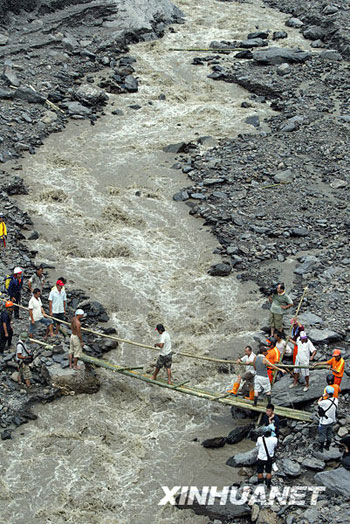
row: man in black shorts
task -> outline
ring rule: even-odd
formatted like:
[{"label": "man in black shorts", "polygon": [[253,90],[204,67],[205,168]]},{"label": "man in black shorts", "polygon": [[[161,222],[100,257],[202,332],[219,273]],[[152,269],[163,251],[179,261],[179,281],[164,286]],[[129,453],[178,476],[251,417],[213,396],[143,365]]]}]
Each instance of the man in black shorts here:
[{"label": "man in black shorts", "polygon": [[168,384],[171,384],[171,371],[172,359],[171,342],[169,334],[166,331],[163,324],[157,324],[156,329],[160,335],[159,342],[154,345],[160,348],[160,353],[158,358],[156,364],[155,370],[152,376],[152,379],[155,380],[161,368],[163,367],[167,370],[168,380]]},{"label": "man in black shorts", "polygon": [[271,486],[271,474],[274,454],[278,441],[276,437],[271,436],[271,431],[269,430],[262,436],[258,437],[256,444],[258,451],[257,471],[258,477],[258,483],[263,483],[264,481],[263,475],[265,470],[266,474],[266,484],[269,489]]}]

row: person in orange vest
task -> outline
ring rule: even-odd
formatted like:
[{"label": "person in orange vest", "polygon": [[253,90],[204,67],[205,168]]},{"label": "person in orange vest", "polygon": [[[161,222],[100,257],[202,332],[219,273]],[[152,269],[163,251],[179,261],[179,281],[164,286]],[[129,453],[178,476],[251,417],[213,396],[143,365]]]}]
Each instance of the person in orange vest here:
[{"label": "person in orange vest", "polygon": [[[267,339],[268,347],[266,358],[271,364],[276,365],[279,363],[281,354],[280,353],[280,352],[276,346],[276,339],[273,337],[269,337],[271,338]],[[272,367],[268,367],[267,372],[269,377],[270,383],[272,383],[274,374],[274,370]]]},{"label": "person in orange vest", "polygon": [[332,358],[327,361],[318,362],[315,367],[322,365],[330,365],[332,373],[334,377],[334,384],[340,386],[344,372],[345,362],[341,355],[342,354],[340,349],[335,349],[332,354]]},{"label": "person in orange vest", "polygon": [[335,384],[334,383],[334,378],[333,374],[328,374],[326,378],[327,384],[327,385],[324,390],[323,396],[320,399],[324,400],[328,398],[329,398],[326,389],[327,391],[327,386],[331,386],[334,388],[333,398],[339,398],[339,394],[341,393],[341,389],[339,385]]}]

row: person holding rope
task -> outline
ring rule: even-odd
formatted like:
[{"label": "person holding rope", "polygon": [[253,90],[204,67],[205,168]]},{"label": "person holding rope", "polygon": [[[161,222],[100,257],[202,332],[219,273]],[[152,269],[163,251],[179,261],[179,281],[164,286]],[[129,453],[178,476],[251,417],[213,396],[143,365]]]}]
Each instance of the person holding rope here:
[{"label": "person holding rope", "polygon": [[343,354],[340,349],[335,349],[332,354],[332,358],[329,360],[316,363],[314,367],[317,367],[321,365],[330,365],[330,368],[334,377],[334,384],[340,386],[344,372],[345,366],[345,362],[341,355]]},{"label": "person holding rope", "polygon": [[64,320],[66,313],[66,293],[64,289],[64,284],[62,280],[57,280],[56,284],[56,288],[52,289],[49,295],[49,315],[55,317],[56,321],[56,329],[55,333],[57,336],[59,331],[60,325],[60,320]]},{"label": "person holding rope", "polygon": [[71,327],[72,333],[70,338],[69,361],[69,367],[77,370],[81,368],[77,364],[78,360],[82,355],[83,342],[82,338],[81,327],[81,320],[85,314],[82,309],[77,309],[71,323]]},{"label": "person holding rope", "polygon": [[[281,356],[280,352],[276,346],[276,341],[275,337],[270,337],[270,338],[266,340],[268,346],[266,358],[271,364],[278,364],[280,361]],[[273,383],[274,371],[273,369],[270,365],[267,369],[267,371],[271,385]]]},{"label": "person holding rope", "polygon": [[30,322],[29,329],[29,337],[32,338],[39,324],[43,324],[46,328],[45,340],[49,337],[55,336],[53,334],[53,321],[47,317],[47,315],[42,307],[42,303],[40,298],[41,292],[39,288],[34,288],[33,295],[30,300],[28,305],[29,311]]},{"label": "person holding rope", "polygon": [[[302,331],[297,341],[297,347],[298,347],[295,364],[303,366],[309,366],[310,361],[313,361],[317,351],[313,344],[308,338],[305,332]],[[294,373],[294,378],[293,383],[288,387],[293,388],[298,386],[299,374],[305,379],[305,386],[303,389],[304,392],[307,392],[309,388],[309,378],[310,372],[309,368],[295,368]]]},{"label": "person holding rope", "polygon": [[267,367],[271,367],[285,374],[286,372],[285,370],[278,367],[272,363],[267,360],[267,348],[263,346],[260,348],[259,353],[255,358],[253,363],[256,373],[254,380],[254,406],[257,405],[259,393],[263,393],[266,395],[268,404],[271,404],[271,384],[269,379]]},{"label": "person holding rope", "polygon": [[[254,400],[254,383],[255,369],[240,369],[244,366],[239,366],[237,373],[237,377],[235,381],[231,390],[228,390],[228,393],[233,393],[231,394],[237,395],[242,379],[245,381],[244,387],[249,395],[246,400]],[[253,363],[256,356],[252,349],[249,345],[244,348],[245,355],[241,358],[236,361],[237,364],[250,362]]]},{"label": "person holding rope", "polygon": [[11,301],[15,303],[14,312],[14,317],[19,320],[19,308],[18,306],[21,302],[21,293],[23,285],[22,269],[19,266],[14,269],[13,275],[10,280],[8,288],[8,293]]},{"label": "person holding rope", "polygon": [[12,344],[13,331],[12,326],[12,313],[14,308],[14,304],[10,301],[6,301],[5,306],[5,311],[2,312],[0,318],[0,353],[3,353],[7,342],[9,348]]},{"label": "person holding rope", "polygon": [[23,379],[25,382],[27,388],[30,388],[31,384],[30,379],[31,381],[32,375],[31,370],[29,366],[33,361],[33,356],[32,351],[28,349],[26,345],[26,341],[28,337],[27,333],[22,332],[17,343],[16,350],[16,361],[17,359],[19,373],[18,374],[18,383],[21,384]]},{"label": "person holding rope", "polygon": [[171,370],[172,360],[171,341],[170,336],[163,325],[164,324],[157,324],[156,329],[160,336],[159,342],[153,346],[160,348],[160,353],[158,358],[156,364],[155,370],[152,376],[152,379],[155,380],[161,368],[164,367],[167,371],[168,380],[168,384],[171,385]]}]

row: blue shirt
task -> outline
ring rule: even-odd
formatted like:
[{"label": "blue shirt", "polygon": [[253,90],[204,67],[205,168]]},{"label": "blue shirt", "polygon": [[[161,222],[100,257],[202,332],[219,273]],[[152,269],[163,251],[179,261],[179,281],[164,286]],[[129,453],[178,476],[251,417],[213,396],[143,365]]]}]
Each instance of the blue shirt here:
[{"label": "blue shirt", "polygon": [[8,293],[10,297],[15,297],[20,294],[22,289],[23,283],[23,276],[20,281],[16,278],[13,276],[12,276],[10,281],[8,289]]}]

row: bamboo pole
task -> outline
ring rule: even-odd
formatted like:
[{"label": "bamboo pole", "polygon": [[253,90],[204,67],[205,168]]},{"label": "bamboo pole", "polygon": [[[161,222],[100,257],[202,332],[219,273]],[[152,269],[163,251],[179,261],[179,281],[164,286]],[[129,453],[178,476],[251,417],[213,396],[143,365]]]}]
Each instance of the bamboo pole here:
[{"label": "bamboo pole", "polygon": [[197,52],[214,52],[221,53],[230,52],[241,51],[250,50],[246,48],[169,48],[168,51],[176,51]]},{"label": "bamboo pole", "polygon": [[[123,375],[140,380],[149,384],[155,385],[180,392],[189,395],[212,401],[216,401],[226,405],[239,407],[243,409],[247,409],[258,412],[265,412],[266,407],[260,404],[255,406],[244,400],[233,398],[223,398],[221,394],[183,385],[169,385],[167,382],[160,379],[153,380],[150,375],[143,374],[135,370],[122,370],[122,367],[94,357],[83,354],[81,360],[112,370],[116,369]],[[305,412],[283,407],[275,406],[275,414],[302,421],[311,421],[312,418],[310,413]]]}]

